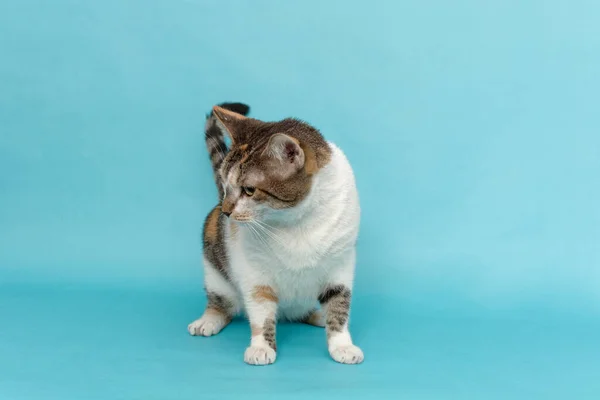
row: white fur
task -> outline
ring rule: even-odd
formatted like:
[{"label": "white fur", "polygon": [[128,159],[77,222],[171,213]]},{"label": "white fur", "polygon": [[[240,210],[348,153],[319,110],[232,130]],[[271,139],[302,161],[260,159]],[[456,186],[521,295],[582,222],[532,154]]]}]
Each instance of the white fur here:
[{"label": "white fur", "polygon": [[[276,359],[276,351],[269,347],[266,343],[260,344],[253,344],[246,349],[244,356],[244,361],[249,364],[254,365],[263,365],[272,364]],[[264,340],[260,336],[256,339],[262,339],[264,343]],[[252,342],[256,341],[254,337]]]},{"label": "white fur", "polygon": [[336,361],[340,363],[347,364],[357,364],[361,363],[364,359],[364,355],[361,349],[353,344],[339,346],[335,347],[329,346],[329,351],[332,358]]},{"label": "white fur", "polygon": [[[221,277],[212,267],[206,268],[205,282],[208,290],[229,296],[235,293],[240,305],[242,304],[252,323],[261,326],[265,319],[276,315],[279,319],[298,319],[316,307],[318,296],[327,285],[343,284],[352,289],[355,263],[355,244],[358,233],[360,216],[359,200],[352,169],[343,152],[331,143],[332,155],[330,162],[315,174],[310,193],[300,204],[290,209],[277,211],[267,210],[255,214],[257,223],[241,222],[235,235],[228,231],[229,239],[227,243],[231,278],[235,287]],[[329,342],[329,352],[336,361],[344,363],[356,363],[363,360],[362,352],[353,344],[346,326],[342,333],[331,335]],[[245,355],[246,362],[253,364],[267,364],[275,361],[275,352],[264,343],[254,343],[254,338]],[[278,303],[256,303],[251,296],[253,288],[259,285],[268,285],[274,289],[279,299]],[[234,211],[247,213],[252,205],[239,200]]]},{"label": "white fur", "polygon": [[224,316],[216,314],[205,313],[202,317],[196,320],[188,325],[188,331],[190,335],[197,336],[211,336],[219,333],[228,322]]}]

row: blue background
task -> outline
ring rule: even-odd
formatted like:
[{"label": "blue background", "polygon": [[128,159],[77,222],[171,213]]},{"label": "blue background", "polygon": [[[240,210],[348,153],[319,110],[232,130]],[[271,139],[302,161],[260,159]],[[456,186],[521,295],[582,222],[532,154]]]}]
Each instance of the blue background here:
[{"label": "blue background", "polygon": [[[600,23],[600,3],[591,0],[389,1],[148,1],[0,0],[0,399],[191,399],[241,397],[332,398],[373,395],[413,399],[600,399]],[[248,102],[257,118],[272,120],[292,115],[308,120],[346,151],[355,169],[364,211],[352,325],[356,342],[365,350],[366,362],[357,367],[339,365],[328,359],[322,330],[308,326],[281,325],[278,332],[280,352],[275,366],[252,369],[241,361],[250,330],[241,319],[212,339],[188,337],[185,326],[203,312],[200,225],[217,198],[203,141],[204,113],[214,104],[225,100]]]}]

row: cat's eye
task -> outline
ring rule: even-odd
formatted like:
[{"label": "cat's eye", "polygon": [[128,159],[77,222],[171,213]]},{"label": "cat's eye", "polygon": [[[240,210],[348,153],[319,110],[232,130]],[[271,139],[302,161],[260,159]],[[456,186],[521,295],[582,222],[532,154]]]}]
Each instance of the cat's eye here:
[{"label": "cat's eye", "polygon": [[253,187],[242,187],[243,192],[248,196],[250,197],[254,195],[255,191],[255,188]]}]

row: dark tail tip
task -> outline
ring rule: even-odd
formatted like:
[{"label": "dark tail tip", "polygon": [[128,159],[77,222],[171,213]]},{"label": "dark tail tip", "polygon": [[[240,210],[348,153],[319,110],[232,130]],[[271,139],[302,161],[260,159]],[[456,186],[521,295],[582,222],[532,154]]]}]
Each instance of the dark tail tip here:
[{"label": "dark tail tip", "polygon": [[226,103],[219,104],[219,107],[226,109],[245,116],[249,114],[250,108],[249,106],[243,103],[236,102],[232,103],[228,102],[224,102]]}]

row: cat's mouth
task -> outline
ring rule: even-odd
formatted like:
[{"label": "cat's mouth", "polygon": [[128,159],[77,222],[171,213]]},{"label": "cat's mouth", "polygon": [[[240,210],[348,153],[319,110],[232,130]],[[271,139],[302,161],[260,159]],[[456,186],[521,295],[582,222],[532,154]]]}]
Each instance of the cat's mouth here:
[{"label": "cat's mouth", "polygon": [[253,221],[254,219],[251,217],[241,216],[237,216],[232,219],[236,222],[243,223],[248,223]]}]

